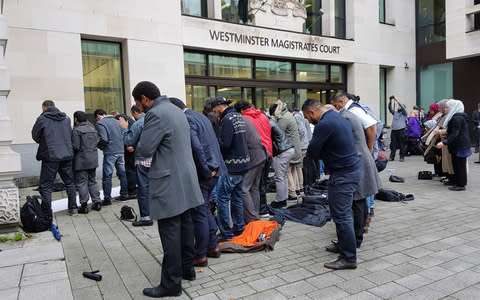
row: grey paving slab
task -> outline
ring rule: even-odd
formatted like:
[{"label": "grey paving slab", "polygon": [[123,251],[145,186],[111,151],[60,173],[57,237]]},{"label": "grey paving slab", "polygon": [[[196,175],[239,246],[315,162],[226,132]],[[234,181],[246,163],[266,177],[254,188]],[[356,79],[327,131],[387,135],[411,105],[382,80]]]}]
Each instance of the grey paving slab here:
[{"label": "grey paving slab", "polygon": [[390,299],[394,297],[395,296],[400,295],[404,293],[409,291],[410,290],[398,284],[393,282],[389,282],[380,286],[378,286],[369,290],[369,292],[383,299]]},{"label": "grey paving slab", "polygon": [[309,293],[307,295],[314,299],[330,299],[332,300],[344,298],[350,295],[350,294],[336,286],[332,286],[317,290],[315,292]]},{"label": "grey paving slab", "polygon": [[68,279],[64,279],[60,280],[51,281],[46,283],[30,285],[21,287],[18,300],[44,299],[64,299],[66,300],[73,299],[72,291]]},{"label": "grey paving slab", "polygon": [[22,271],[24,266],[22,265],[15,265],[17,266],[13,266],[0,268],[0,290],[9,289],[18,287],[21,279]]},{"label": "grey paving slab", "polygon": [[18,298],[19,293],[19,289],[17,286],[16,288],[2,289],[0,291],[0,299],[5,300],[17,300]]}]

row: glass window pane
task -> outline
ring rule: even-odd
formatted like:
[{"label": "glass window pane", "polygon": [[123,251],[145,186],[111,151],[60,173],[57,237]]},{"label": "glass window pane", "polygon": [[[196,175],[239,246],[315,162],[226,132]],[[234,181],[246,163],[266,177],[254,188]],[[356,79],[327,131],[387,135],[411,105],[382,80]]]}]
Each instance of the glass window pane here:
[{"label": "glass window pane", "polygon": [[242,88],[240,87],[232,87],[218,86],[217,89],[217,96],[225,97],[226,99],[234,101],[233,102],[232,104],[236,103],[238,101],[242,100]]},{"label": "glass window pane", "polygon": [[253,88],[243,88],[243,100],[248,101],[248,102],[253,103]]},{"label": "glass window pane", "polygon": [[208,87],[206,86],[192,85],[187,84],[185,85],[186,95],[186,106],[198,112],[202,113],[205,99],[208,97],[207,92]]},{"label": "glass window pane", "polygon": [[379,0],[379,21],[383,23],[385,23],[385,0]]},{"label": "glass window pane", "polygon": [[346,17],[345,0],[335,0],[335,36],[339,38],[344,38],[346,37],[345,26],[346,28],[346,23],[345,21]]},{"label": "glass window pane", "polygon": [[247,24],[249,16],[248,13],[248,0],[221,0],[222,19],[229,22]]},{"label": "glass window pane", "polygon": [[256,79],[273,80],[285,80],[290,81],[293,79],[292,74],[292,68],[290,62],[286,62],[265,60],[256,60]]},{"label": "glass window pane", "polygon": [[185,75],[189,75],[206,76],[206,56],[205,54],[193,53],[185,52],[184,55],[184,67]]},{"label": "glass window pane", "polygon": [[289,108],[293,108],[294,106],[294,96],[293,89],[279,89],[279,99],[287,104]]},{"label": "glass window pane", "polygon": [[331,65],[330,71],[331,73],[331,78],[330,82],[333,83],[343,83],[343,67],[338,65]]},{"label": "glass window pane", "polygon": [[119,43],[105,42],[86,40],[81,40],[82,52],[82,60],[85,103],[85,112],[88,114],[93,114],[94,110],[100,108],[108,112],[115,110],[124,113],[124,97],[121,58],[121,47]]},{"label": "glass window pane", "polygon": [[248,79],[252,78],[252,59],[246,58],[231,57],[225,56],[209,55],[209,72],[210,76],[217,77],[239,78],[243,78]]},{"label": "glass window pane", "polygon": [[420,66],[420,106],[423,108],[428,108],[432,103],[442,99],[451,98],[453,95],[453,78],[452,63],[446,63],[444,64],[433,65],[425,66]]},{"label": "glass window pane", "polygon": [[419,0],[417,3],[417,47],[420,47],[445,40],[445,0]]},{"label": "glass window pane", "polygon": [[194,16],[202,16],[206,17],[206,13],[203,10],[205,0],[181,0],[181,4],[182,14],[184,14]]},{"label": "glass window pane", "polygon": [[314,35],[322,35],[322,13],[320,12],[322,0],[307,0],[304,2],[306,9],[307,13],[307,17],[304,24],[304,33],[310,33]]},{"label": "glass window pane", "polygon": [[379,90],[380,96],[379,98],[380,102],[380,118],[384,124],[386,121],[386,69],[384,68],[380,68],[380,92]]},{"label": "glass window pane", "polygon": [[259,109],[264,108],[268,110],[271,105],[275,103],[278,99],[278,89],[276,88],[256,88],[256,107]]},{"label": "glass window pane", "polygon": [[[326,91],[323,91],[319,89],[297,89],[297,99],[296,108],[300,110],[304,102],[309,99],[319,100],[320,101],[324,104],[326,104]],[[322,100],[322,91],[324,96]]]},{"label": "glass window pane", "polygon": [[318,64],[310,64],[296,63],[296,81],[307,82],[327,82],[327,66]]}]

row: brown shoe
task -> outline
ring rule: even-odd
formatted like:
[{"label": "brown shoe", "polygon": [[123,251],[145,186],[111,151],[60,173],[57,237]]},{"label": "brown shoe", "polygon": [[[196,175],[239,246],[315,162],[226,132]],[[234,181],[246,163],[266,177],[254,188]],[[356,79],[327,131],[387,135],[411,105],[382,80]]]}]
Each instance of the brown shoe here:
[{"label": "brown shoe", "polygon": [[221,251],[219,247],[218,246],[215,248],[207,250],[206,256],[212,258],[219,258],[221,255]]},{"label": "brown shoe", "polygon": [[338,244],[330,244],[330,245],[325,247],[325,250],[329,252],[337,253],[341,252],[340,251]]},{"label": "brown shoe", "polygon": [[351,269],[355,269],[357,268],[357,264],[355,263],[348,262],[344,259],[343,258],[341,259],[337,259],[336,261],[328,263],[326,263],[323,265],[327,268],[335,270]]},{"label": "brown shoe", "polygon": [[196,267],[207,267],[208,265],[208,260],[206,256],[204,256],[204,257],[196,259],[193,260],[193,266]]}]

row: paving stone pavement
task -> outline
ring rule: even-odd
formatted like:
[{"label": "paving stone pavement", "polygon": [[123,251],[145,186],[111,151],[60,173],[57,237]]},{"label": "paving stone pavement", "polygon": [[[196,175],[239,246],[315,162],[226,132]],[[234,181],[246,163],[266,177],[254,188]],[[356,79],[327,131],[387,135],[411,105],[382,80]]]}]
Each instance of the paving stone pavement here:
[{"label": "paving stone pavement", "polygon": [[[194,282],[183,281],[183,295],[177,299],[388,299],[480,299],[480,211],[478,178],[480,174],[480,165],[472,164],[475,159],[470,158],[469,184],[466,192],[451,192],[436,179],[419,181],[416,177],[419,170],[432,170],[432,166],[424,164],[421,157],[407,157],[405,162],[392,161],[381,175],[385,187],[391,187],[405,194],[412,193],[415,197],[415,201],[396,203],[376,202],[375,216],[358,255],[359,264],[357,270],[333,271],[324,268],[323,264],[336,258],[334,254],[326,252],[324,248],[335,235],[335,228],[332,221],[320,228],[287,221],[274,251],[245,254],[223,254],[219,259],[210,259],[208,268],[197,268],[197,278]],[[87,215],[70,216],[65,213],[56,213],[56,220],[63,236],[62,243],[68,276],[74,299],[143,299],[142,288],[159,284],[162,249],[156,226],[141,228],[132,227],[131,223],[118,220],[120,208],[124,203],[138,208],[135,199],[125,202],[117,202],[99,212],[92,211]],[[103,280],[98,282],[83,278],[81,272],[100,269]],[[389,183],[387,177],[392,174],[404,177],[406,183]],[[56,282],[63,280],[52,275]],[[0,290],[0,299],[4,290]]]}]

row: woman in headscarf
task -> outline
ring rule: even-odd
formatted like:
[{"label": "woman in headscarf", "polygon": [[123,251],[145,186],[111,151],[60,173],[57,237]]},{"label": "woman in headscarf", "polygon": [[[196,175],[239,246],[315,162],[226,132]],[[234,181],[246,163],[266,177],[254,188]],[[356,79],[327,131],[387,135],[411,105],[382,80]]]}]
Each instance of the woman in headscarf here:
[{"label": "woman in headscarf", "polygon": [[465,186],[467,183],[466,158],[472,154],[470,147],[471,145],[469,134],[467,118],[469,117],[464,112],[464,106],[461,100],[450,99],[447,103],[445,110],[447,114],[442,127],[447,127],[447,138],[435,146],[440,149],[447,145],[452,158],[452,162],[454,171],[454,175],[451,179],[454,185],[449,187],[450,190],[455,191],[461,191],[465,190]]},{"label": "woman in headscarf", "polygon": [[438,103],[434,103],[429,106],[430,111],[429,109],[429,117],[428,115],[427,120],[431,120],[435,115],[439,113],[439,107]]}]

